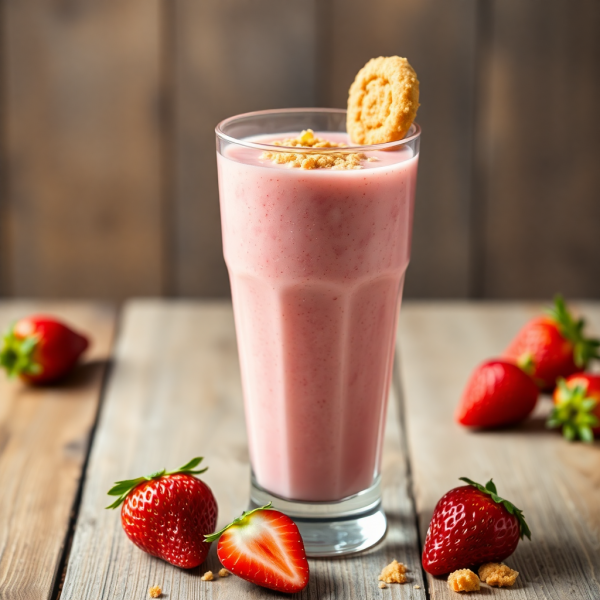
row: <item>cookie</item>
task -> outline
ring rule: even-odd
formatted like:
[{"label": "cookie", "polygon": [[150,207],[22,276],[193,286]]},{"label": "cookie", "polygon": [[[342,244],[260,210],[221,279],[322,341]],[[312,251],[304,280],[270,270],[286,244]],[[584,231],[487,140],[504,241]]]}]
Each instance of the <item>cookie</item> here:
[{"label": "cookie", "polygon": [[347,130],[351,140],[355,144],[366,145],[397,141],[404,138],[415,118],[419,104],[419,82],[414,70],[405,58],[394,56],[371,59],[358,73],[349,91],[347,119]]}]

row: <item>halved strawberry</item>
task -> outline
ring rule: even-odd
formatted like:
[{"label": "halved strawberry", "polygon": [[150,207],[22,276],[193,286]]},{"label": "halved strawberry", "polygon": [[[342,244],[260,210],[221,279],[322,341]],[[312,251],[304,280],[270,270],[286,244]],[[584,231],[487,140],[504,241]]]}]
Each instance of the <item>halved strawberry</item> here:
[{"label": "halved strawberry", "polygon": [[271,504],[244,513],[223,529],[204,538],[207,543],[219,539],[217,551],[218,557],[225,568],[239,577],[257,585],[282,592],[292,593],[303,590],[308,583],[309,569],[303,542],[297,526],[290,518],[278,511],[270,509]]}]

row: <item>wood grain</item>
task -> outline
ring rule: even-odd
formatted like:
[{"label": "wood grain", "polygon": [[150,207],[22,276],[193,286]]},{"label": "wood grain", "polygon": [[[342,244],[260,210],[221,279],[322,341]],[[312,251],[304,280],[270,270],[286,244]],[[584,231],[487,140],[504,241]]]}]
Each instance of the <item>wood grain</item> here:
[{"label": "wood grain", "polygon": [[398,55],[407,57],[417,72],[420,81],[421,105],[417,119],[423,129],[414,223],[412,257],[405,288],[405,297],[464,297],[468,296],[470,275],[471,145],[473,126],[477,3],[472,0],[456,0],[441,3],[434,0],[411,0],[400,2],[392,0],[331,0],[332,13],[325,54],[329,55],[326,105],[346,107],[348,89],[359,69],[372,57]]},{"label": "wood grain", "polygon": [[482,295],[491,298],[546,298],[559,291],[568,297],[600,298],[599,253],[596,240],[600,237],[600,146],[600,121],[592,116],[600,103],[600,3],[589,0],[574,3],[562,0],[506,1],[491,3],[488,58],[482,75],[487,89],[481,104],[480,140],[478,146],[480,177],[485,183],[482,197],[476,199],[483,204],[482,237]]},{"label": "wood grain", "polygon": [[160,99],[160,0],[110,0],[103,2],[70,0],[42,3],[31,0],[8,0],[2,3],[3,18],[4,108],[8,180],[6,186],[10,252],[11,296],[122,298],[132,294],[159,294],[162,288],[161,178],[159,105]]},{"label": "wood grain", "polygon": [[[523,510],[532,532],[532,541],[521,541],[516,553],[505,562],[520,572],[516,586],[509,591],[485,587],[482,592],[468,597],[510,597],[518,600],[575,598],[591,600],[600,597],[600,553],[600,441],[590,446],[579,443],[568,444],[556,431],[548,431],[543,424],[552,402],[544,398],[531,419],[516,428],[484,432],[469,432],[453,422],[453,413],[469,374],[477,364],[500,353],[525,321],[539,311],[539,306],[519,304],[408,304],[404,306],[399,329],[399,341],[408,437],[420,533],[424,537],[435,504],[446,491],[461,484],[457,477],[465,476],[484,483],[493,476],[500,494]],[[445,579],[428,576],[432,599],[457,597],[447,588]],[[579,306],[583,313],[589,316],[591,330],[600,336],[600,303]]]},{"label": "wood grain", "polygon": [[174,225],[177,232],[174,249],[175,291],[177,295],[225,296],[229,294],[229,283],[222,253],[218,195],[214,127],[224,118],[248,111],[287,107],[315,106],[316,41],[315,18],[316,0],[285,4],[277,0],[222,0],[218,2],[197,2],[193,0],[176,0],[173,7],[175,11],[175,28],[173,54],[175,97],[174,181],[173,196]]},{"label": "wood grain", "polygon": [[[232,577],[204,583],[199,577],[208,569],[216,571],[219,567],[214,544],[206,564],[186,572],[143,553],[127,539],[121,528],[119,512],[103,510],[107,503],[106,492],[115,480],[155,471],[157,467],[181,465],[194,455],[204,455],[209,469],[203,477],[213,490],[219,502],[219,525],[225,524],[246,508],[249,494],[249,468],[232,309],[227,303],[158,302],[131,302],[126,308],[113,369],[90,459],[85,489],[61,600],[88,600],[145,598],[149,586],[160,584],[169,599],[222,598],[266,598],[285,597]],[[340,598],[381,598],[376,575],[394,557],[410,566],[410,584],[392,586],[384,592],[390,598],[424,598],[412,505],[407,493],[406,459],[400,439],[396,405],[392,403],[386,432],[383,471],[384,503],[391,525],[385,542],[372,551],[349,559],[310,560],[311,576],[309,587],[297,597],[329,599]]]},{"label": "wood grain", "polygon": [[115,323],[115,311],[109,307],[97,304],[0,302],[0,326],[3,330],[16,319],[31,313],[42,311],[60,316],[75,327],[90,334],[92,345],[83,362],[67,380],[52,387],[32,388],[17,380],[9,381],[2,372],[0,378],[0,596],[4,600],[46,600],[50,597],[66,540],[84,462],[87,455],[90,433],[95,420]]}]

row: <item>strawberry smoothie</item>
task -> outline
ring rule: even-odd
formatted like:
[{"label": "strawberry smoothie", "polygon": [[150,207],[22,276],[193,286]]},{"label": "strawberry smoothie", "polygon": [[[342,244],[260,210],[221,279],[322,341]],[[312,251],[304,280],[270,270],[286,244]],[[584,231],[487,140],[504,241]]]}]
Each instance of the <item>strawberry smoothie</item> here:
[{"label": "strawberry smoothie", "polygon": [[[240,359],[251,463],[258,483],[271,493],[284,498],[305,501],[337,501],[371,487],[379,472],[384,423],[392,368],[397,317],[406,268],[409,262],[413,207],[419,155],[408,146],[392,151],[368,151],[360,169],[345,170],[292,168],[260,157],[262,151],[232,144],[218,154],[218,166],[224,253],[230,276]],[[349,142],[343,133],[314,134],[333,141]],[[263,137],[262,143],[300,133]]]}]

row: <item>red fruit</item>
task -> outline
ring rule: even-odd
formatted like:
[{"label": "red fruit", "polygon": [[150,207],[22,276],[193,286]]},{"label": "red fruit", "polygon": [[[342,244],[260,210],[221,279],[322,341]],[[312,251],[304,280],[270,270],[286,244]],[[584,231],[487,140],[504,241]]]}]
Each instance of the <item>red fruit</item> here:
[{"label": "red fruit", "polygon": [[216,501],[209,486],[192,475],[204,472],[208,469],[194,470],[203,459],[198,456],[176,471],[170,472],[163,470],[147,477],[117,482],[107,494],[120,497],[109,508],[117,508],[122,502],[121,520],[124,531],[131,541],[144,551],[154,556],[161,558],[178,567],[191,568],[198,566],[206,559],[211,545],[204,540],[204,536],[215,529],[218,511]]},{"label": "red fruit", "polygon": [[47,316],[32,316],[17,321],[4,336],[4,344],[0,352],[0,365],[6,369],[10,377],[17,375],[29,383],[40,384],[56,381],[70,372],[89,345],[87,337],[75,331],[57,319]]},{"label": "red fruit", "polygon": [[460,569],[488,562],[500,562],[512,554],[523,536],[531,538],[531,534],[521,511],[511,503],[499,497],[494,483],[491,479],[485,487],[461,476],[461,479],[470,485],[455,488],[446,493],[437,503],[427,532],[422,559],[423,569],[433,575],[441,575]]},{"label": "red fruit", "polygon": [[595,435],[600,435],[600,375],[585,373],[578,373],[565,380],[560,378],[553,396],[555,406],[549,417],[547,424],[550,427],[562,427],[563,435],[569,440],[580,439],[591,444]]},{"label": "red fruit", "polygon": [[456,421],[462,425],[476,427],[493,427],[514,424],[526,418],[533,410],[536,404],[539,392],[537,387],[530,377],[517,365],[501,360],[490,360],[477,367],[468,381],[455,414]]},{"label": "red fruit", "polygon": [[290,518],[278,511],[269,509],[270,505],[244,513],[224,529],[204,538],[208,541],[219,539],[217,554],[224,567],[239,577],[257,585],[281,592],[292,593],[303,590],[308,583],[309,569],[303,542],[297,526]]},{"label": "red fruit", "polygon": [[533,365],[532,376],[542,390],[549,391],[553,390],[559,377],[566,377],[585,368],[591,358],[600,358],[598,351],[600,341],[585,337],[583,331],[585,323],[583,318],[575,320],[567,308],[561,296],[556,296],[554,306],[546,311],[548,316],[533,319],[522,328],[504,352],[503,357],[516,362],[531,361]]}]

